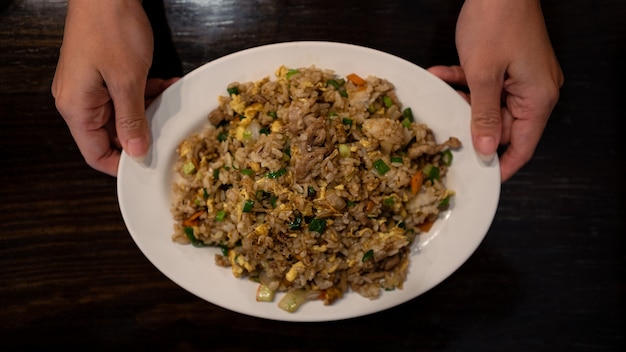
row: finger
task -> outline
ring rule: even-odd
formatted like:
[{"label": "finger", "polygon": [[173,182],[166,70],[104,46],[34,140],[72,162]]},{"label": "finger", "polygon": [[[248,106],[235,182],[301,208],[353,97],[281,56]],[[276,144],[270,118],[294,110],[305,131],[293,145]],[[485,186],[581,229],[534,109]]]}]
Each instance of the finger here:
[{"label": "finger", "polygon": [[157,97],[166,89],[181,78],[175,77],[166,80],[158,78],[152,78],[148,79],[146,83],[145,96],[145,107],[149,106],[152,101]]},{"label": "finger", "polygon": [[436,65],[438,66],[433,66],[427,69],[428,71],[447,83],[454,85],[461,85],[466,86],[467,82],[465,74],[463,69],[459,66],[450,66]]},{"label": "finger", "polygon": [[62,112],[71,133],[86,163],[94,169],[112,176],[116,176],[119,162],[120,154],[119,150],[113,149],[111,145],[109,130],[106,126],[108,123],[103,121],[111,120],[112,108],[109,103],[100,108],[88,111],[74,111],[65,109]]},{"label": "finger", "polygon": [[543,129],[543,125],[537,124],[530,120],[516,119],[512,121],[510,143],[500,158],[501,180],[503,183],[507,180],[527,163],[532,157],[541,136]]},{"label": "finger", "polygon": [[468,77],[468,85],[470,89],[471,97],[471,131],[473,144],[481,160],[486,164],[491,164],[495,157],[498,145],[500,142],[502,131],[501,102],[501,97],[503,85],[503,75],[495,74],[488,76],[482,74],[473,80]]},{"label": "finger", "polygon": [[128,155],[135,159],[142,160],[145,156],[149,148],[149,129],[145,114],[144,100],[145,78],[143,79],[131,79],[121,83],[108,87],[114,105],[117,134],[121,145]]},{"label": "finger", "polygon": [[512,127],[514,120],[514,118],[511,112],[507,107],[503,107],[501,111],[502,121],[502,129],[501,133],[500,144],[509,144],[511,139],[511,133]]}]

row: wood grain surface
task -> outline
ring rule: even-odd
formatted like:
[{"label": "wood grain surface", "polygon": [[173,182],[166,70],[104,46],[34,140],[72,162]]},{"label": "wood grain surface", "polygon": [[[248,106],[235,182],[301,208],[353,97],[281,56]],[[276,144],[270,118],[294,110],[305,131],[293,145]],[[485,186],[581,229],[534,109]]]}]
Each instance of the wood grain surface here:
[{"label": "wood grain surface", "polygon": [[[460,269],[431,291],[400,306],[368,316],[336,322],[300,324],[271,321],[240,315],[203,301],[170,281],[145,258],[127,231],[118,207],[115,179],[90,169],[83,161],[49,91],[62,39],[66,2],[51,0],[0,1],[0,272],[0,350],[71,348],[86,350],[145,350],[294,351],[298,350],[439,351],[621,351],[624,347],[624,139],[623,85],[626,2],[622,1],[544,1],[543,6],[551,38],[566,77],[560,99],[532,161],[502,187],[501,199],[492,227],[476,252]],[[299,40],[325,40],[352,43],[383,50],[425,67],[458,62],[454,45],[454,25],[462,1],[379,1],[223,0],[219,1],[165,0],[162,7],[155,0],[146,5],[152,15],[157,44],[153,76],[169,76],[187,73],[204,63],[239,50],[270,43]]]}]

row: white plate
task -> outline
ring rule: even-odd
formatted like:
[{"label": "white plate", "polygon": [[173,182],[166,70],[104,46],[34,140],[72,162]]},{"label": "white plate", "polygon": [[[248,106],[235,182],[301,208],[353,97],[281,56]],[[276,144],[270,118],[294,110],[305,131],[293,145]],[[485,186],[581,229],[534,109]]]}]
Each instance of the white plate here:
[{"label": "white plate", "polygon": [[[154,143],[145,164],[139,164],[123,153],[120,164],[117,183],[120,209],[130,234],[142,252],[163,274],[188,291],[212,303],[233,311],[262,318],[287,321],[330,321],[360,316],[384,310],[413,299],[443,281],[467,260],[484,238],[494,217],[500,194],[499,166],[497,160],[490,167],[482,166],[473,149],[469,130],[470,106],[449,86],[420,67],[392,55],[367,48],[346,44],[322,42],[291,42],[257,47],[232,54],[208,63],[190,73],[166,90],[147,110]],[[405,107],[411,107],[417,120],[428,124],[440,141],[452,136],[459,138],[465,146],[455,154],[446,184],[457,192],[451,207],[426,235],[422,235],[411,258],[408,277],[403,289],[386,292],[377,300],[369,300],[352,291],[329,307],[318,301],[308,302],[295,313],[287,313],[277,307],[278,296],[274,303],[260,303],[255,300],[256,283],[232,277],[231,270],[215,266],[214,260],[215,248],[203,249],[175,244],[171,239],[173,223],[170,213],[170,193],[175,150],[179,142],[207,122],[207,113],[217,106],[217,96],[224,95],[228,83],[252,81],[268,76],[274,79],[274,72],[281,64],[290,67],[307,67],[313,65],[319,68],[333,69],[341,77],[353,72],[362,76],[373,75],[387,79],[396,85],[398,97]]]}]

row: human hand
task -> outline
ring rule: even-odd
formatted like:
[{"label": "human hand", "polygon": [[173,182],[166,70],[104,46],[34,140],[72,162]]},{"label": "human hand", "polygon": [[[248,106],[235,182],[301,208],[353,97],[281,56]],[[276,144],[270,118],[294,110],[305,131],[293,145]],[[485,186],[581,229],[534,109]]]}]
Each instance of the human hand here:
[{"label": "human hand", "polygon": [[500,158],[501,179],[503,183],[530,160],[540,139],[549,117],[557,101],[564,78],[549,39],[539,1],[535,0],[466,0],[460,13],[456,29],[456,43],[461,66],[433,66],[429,71],[448,83],[468,86],[470,95],[465,95],[471,104],[471,130],[473,144],[483,162],[489,165],[495,157],[499,143],[508,146]]},{"label": "human hand", "polygon": [[146,91],[148,71],[152,63],[153,39],[151,27],[140,1],[114,0],[101,1],[81,0],[69,0],[63,42],[52,86],[52,92],[58,110],[65,120],[76,143],[87,163],[95,169],[116,176],[121,147],[133,158],[142,158],[148,151],[150,138],[148,126],[145,116],[144,93],[154,94],[168,85],[167,81],[150,81],[150,92]]}]

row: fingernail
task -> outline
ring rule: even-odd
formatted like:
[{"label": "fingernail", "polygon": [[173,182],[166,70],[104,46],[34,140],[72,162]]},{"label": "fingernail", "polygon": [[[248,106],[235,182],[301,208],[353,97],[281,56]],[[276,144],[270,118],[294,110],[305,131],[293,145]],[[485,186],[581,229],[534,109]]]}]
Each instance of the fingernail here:
[{"label": "fingernail", "polygon": [[147,152],[147,140],[143,137],[139,137],[131,139],[127,142],[127,148],[126,152],[132,159],[138,162],[142,162],[145,160]]},{"label": "fingernail", "polygon": [[482,163],[486,166],[490,166],[493,162],[495,158],[496,154],[497,145],[495,139],[491,136],[481,136],[477,141],[476,149],[478,156]]},{"label": "fingernail", "polygon": [[490,155],[480,154],[482,153],[477,153],[478,156],[481,162],[484,166],[491,166],[495,158],[495,153]]}]

